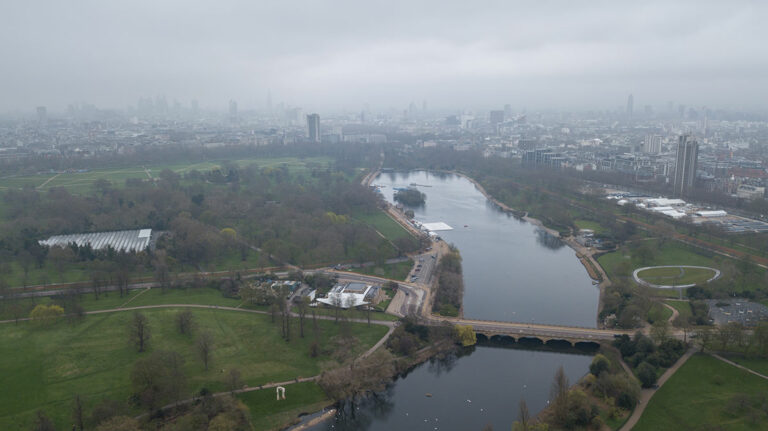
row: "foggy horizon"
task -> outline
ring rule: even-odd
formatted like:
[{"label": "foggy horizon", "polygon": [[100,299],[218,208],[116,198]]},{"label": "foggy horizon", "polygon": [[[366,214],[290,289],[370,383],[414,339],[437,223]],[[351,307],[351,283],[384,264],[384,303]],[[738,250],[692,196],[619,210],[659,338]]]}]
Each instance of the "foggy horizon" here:
[{"label": "foggy horizon", "polygon": [[478,109],[509,104],[518,109],[612,109],[624,106],[631,93],[637,110],[648,104],[657,109],[669,103],[736,109],[766,109],[768,59],[761,46],[768,33],[760,19],[768,14],[768,5],[749,1],[719,4],[647,2],[642,4],[595,2],[588,5],[559,2],[532,5],[496,1],[478,6],[467,3],[424,2],[418,3],[300,2],[265,4],[233,0],[211,4],[183,2],[82,2],[75,6],[57,2],[5,5],[1,18],[3,78],[0,82],[0,112],[30,112],[39,104],[56,113],[77,102],[92,103],[103,109],[136,106],[138,98],[165,96],[169,104],[176,100],[186,107],[195,98],[204,109],[225,110],[229,99],[236,100],[241,110],[264,109],[269,91],[273,105],[301,106],[306,111],[357,110],[367,105],[376,110],[399,109],[427,100],[430,109]]}]

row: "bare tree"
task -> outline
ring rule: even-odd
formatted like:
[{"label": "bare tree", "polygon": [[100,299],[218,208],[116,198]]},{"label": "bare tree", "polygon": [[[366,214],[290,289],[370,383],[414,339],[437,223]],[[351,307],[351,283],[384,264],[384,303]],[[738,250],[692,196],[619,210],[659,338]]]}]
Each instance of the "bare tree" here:
[{"label": "bare tree", "polygon": [[73,428],[78,429],[82,431],[84,428],[84,411],[83,407],[82,400],[79,394],[75,394],[73,401],[72,419],[74,423]]},{"label": "bare tree", "polygon": [[304,322],[309,306],[309,301],[310,303],[309,297],[305,296],[301,298],[298,304],[298,311],[300,327],[300,337],[304,339]]},{"label": "bare tree", "polygon": [[130,335],[139,352],[144,352],[145,349],[151,336],[151,333],[147,317],[138,311],[133,313],[133,318],[130,327]]},{"label": "bare tree", "polygon": [[196,340],[196,347],[198,355],[203,363],[206,371],[208,370],[210,362],[212,358],[212,353],[214,349],[214,338],[212,334],[207,331],[202,331],[198,336]]},{"label": "bare tree", "polygon": [[519,401],[518,419],[513,426],[513,431],[530,431],[530,414],[525,400],[521,398],[520,403]]},{"label": "bare tree", "polygon": [[550,397],[553,408],[555,419],[558,423],[562,423],[567,416],[568,408],[568,393],[570,385],[567,377],[562,366],[557,369],[550,391]]},{"label": "bare tree", "polygon": [[185,335],[191,333],[194,325],[194,315],[190,310],[186,309],[178,312],[175,317],[177,328],[180,334]]},{"label": "bare tree", "polygon": [[229,388],[231,392],[241,388],[243,384],[241,376],[241,372],[237,369],[230,369],[230,370],[227,376],[227,383]]}]

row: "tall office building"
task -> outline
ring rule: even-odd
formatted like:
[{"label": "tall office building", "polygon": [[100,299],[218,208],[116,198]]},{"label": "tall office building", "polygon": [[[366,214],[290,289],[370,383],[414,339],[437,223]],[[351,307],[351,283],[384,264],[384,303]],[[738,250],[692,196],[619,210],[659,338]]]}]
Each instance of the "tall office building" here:
[{"label": "tall office building", "polygon": [[312,142],[320,142],[320,119],[319,114],[314,113],[307,115],[308,138]]},{"label": "tall office building", "polygon": [[505,114],[503,110],[493,110],[491,111],[490,112],[490,123],[493,125],[499,124],[504,122],[504,120]]},{"label": "tall office building", "polygon": [[687,195],[693,188],[696,175],[698,152],[698,143],[689,135],[680,135],[678,143],[675,174],[674,179],[674,194],[679,197]]},{"label": "tall office building", "polygon": [[47,108],[44,106],[40,106],[36,108],[37,118],[39,127],[46,127],[47,125]]},{"label": "tall office building", "polygon": [[662,138],[658,135],[646,135],[644,140],[643,151],[646,153],[657,154],[661,152],[661,144]]},{"label": "tall office building", "polygon": [[632,117],[633,113],[633,111],[634,99],[632,94],[630,94],[627,99],[626,114],[628,117]]}]

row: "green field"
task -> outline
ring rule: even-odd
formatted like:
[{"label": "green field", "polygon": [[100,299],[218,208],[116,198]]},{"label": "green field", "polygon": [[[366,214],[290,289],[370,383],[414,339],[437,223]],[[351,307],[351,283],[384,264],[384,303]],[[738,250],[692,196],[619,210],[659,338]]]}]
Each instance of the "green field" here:
[{"label": "green field", "polygon": [[768,360],[763,358],[744,357],[743,355],[733,354],[722,355],[728,359],[745,367],[764,375],[768,375]]},{"label": "green field", "polygon": [[363,267],[351,268],[348,270],[351,272],[376,276],[394,280],[405,280],[413,267],[413,261],[409,260],[392,264],[376,265],[367,266]]},{"label": "green field", "polygon": [[[0,325],[0,383],[4,389],[0,395],[0,429],[29,429],[35,411],[42,408],[62,430],[69,426],[70,408],[73,394],[77,393],[84,397],[87,412],[105,396],[125,401],[130,393],[129,376],[133,362],[141,356],[128,341],[127,325],[132,316],[132,312],[117,312],[89,316],[74,324],[59,322],[54,328],[39,328],[29,323]],[[204,329],[212,332],[216,341],[212,368],[206,372],[194,352],[194,337],[177,334],[173,318],[179,309],[144,310],[152,330],[150,349],[175,350],[186,359],[185,370],[190,382],[186,394],[190,395],[205,387],[213,391],[226,390],[222,370],[239,369],[245,382],[251,386],[313,375],[338,364],[327,352],[314,359],[309,356],[309,346],[313,337],[300,338],[296,336],[287,344],[280,336],[279,328],[271,323],[268,315],[205,309],[193,309],[198,331]],[[352,332],[360,341],[353,346],[353,353],[358,354],[376,342],[387,330],[385,326],[352,324]],[[321,346],[329,346],[331,337],[337,333],[339,326],[330,321],[319,321]],[[294,320],[294,334],[298,336],[298,322]],[[317,400],[316,394],[309,397]]]},{"label": "green field", "polygon": [[650,261],[645,264],[640,263],[635,259],[633,259],[632,252],[627,250],[620,250],[604,254],[598,257],[598,261],[611,278],[618,276],[629,277],[634,269],[644,266],[685,265],[713,267],[717,267],[712,257],[709,257],[698,253],[699,250],[681,243],[673,241],[668,241],[660,248],[657,247],[657,240],[644,241],[653,251],[653,255]]},{"label": "green field", "polygon": [[682,301],[666,300],[665,302],[677,310],[681,318],[686,319],[686,320],[692,316],[692,311],[691,307],[690,302],[686,301]]},{"label": "green field", "polygon": [[[0,178],[0,189],[33,187],[45,190],[55,187],[64,187],[74,193],[85,194],[93,192],[93,184],[100,179],[106,179],[116,186],[120,187],[124,185],[126,179],[134,178],[145,179],[156,178],[163,170],[168,169],[178,174],[182,174],[193,170],[204,171],[209,171],[220,167],[225,160],[213,160],[215,161],[165,164],[87,170],[82,172],[46,173],[24,176],[8,176]],[[259,158],[233,159],[227,161],[241,166],[257,165],[261,168],[285,166],[292,175],[308,170],[311,165],[326,167],[333,160],[329,157],[311,157],[303,159],[285,157],[283,158]]]},{"label": "green field", "polygon": [[371,226],[385,237],[391,241],[401,238],[411,237],[408,231],[382,211],[376,211],[378,212],[368,214],[366,213],[361,213],[353,214],[352,217],[362,222]]},{"label": "green field", "polygon": [[596,234],[603,234],[607,231],[602,225],[597,222],[590,220],[580,219],[576,219],[578,220],[574,220],[574,223],[578,229],[588,229],[592,230]]},{"label": "green field", "polygon": [[655,268],[650,268],[639,272],[637,277],[654,285],[677,285],[700,284],[704,284],[715,275],[714,270],[697,268],[671,267],[659,267]]},{"label": "green field", "polygon": [[765,430],[765,413],[754,423],[752,413],[747,414],[734,408],[732,398],[738,394],[756,395],[768,391],[768,382],[710,356],[698,354],[692,357],[658,390],[651,400],[640,420],[634,428],[635,431],[675,431],[712,429],[733,430]]},{"label": "green field", "polygon": [[666,321],[673,315],[672,311],[667,308],[660,303],[654,302],[651,306],[648,312],[648,320],[650,323],[662,320]]},{"label": "green field", "polygon": [[290,385],[286,387],[286,400],[276,401],[275,390],[262,390],[236,395],[250,410],[252,424],[256,430],[269,430],[278,429],[302,413],[314,413],[331,404],[331,402],[319,386],[313,382],[308,382]]}]

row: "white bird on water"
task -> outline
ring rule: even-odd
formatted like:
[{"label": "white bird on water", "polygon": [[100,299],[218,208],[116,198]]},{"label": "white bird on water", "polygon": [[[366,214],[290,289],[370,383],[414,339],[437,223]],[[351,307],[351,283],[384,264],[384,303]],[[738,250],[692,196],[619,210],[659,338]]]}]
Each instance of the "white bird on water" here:
[{"label": "white bird on water", "polygon": [[469,403],[473,402],[472,401],[468,399],[466,401]]}]

